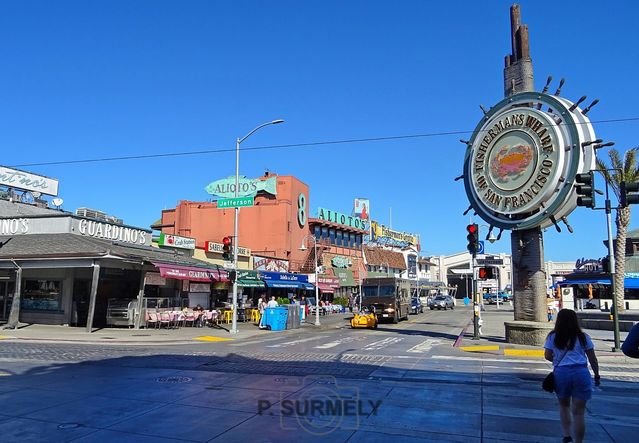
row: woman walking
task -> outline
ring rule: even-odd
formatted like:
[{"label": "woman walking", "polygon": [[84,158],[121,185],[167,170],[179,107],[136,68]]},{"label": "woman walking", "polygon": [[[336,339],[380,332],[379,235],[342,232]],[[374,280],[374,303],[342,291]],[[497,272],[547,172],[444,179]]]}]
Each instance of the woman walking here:
[{"label": "woman walking", "polygon": [[584,413],[586,402],[592,397],[592,382],[587,365],[588,361],[594,373],[595,386],[599,385],[600,380],[598,363],[591,338],[580,329],[576,314],[573,310],[563,309],[558,312],[554,330],[548,335],[545,345],[545,358],[553,363],[555,384],[555,390],[559,403],[561,425],[563,432],[563,442],[583,442],[585,431]]}]

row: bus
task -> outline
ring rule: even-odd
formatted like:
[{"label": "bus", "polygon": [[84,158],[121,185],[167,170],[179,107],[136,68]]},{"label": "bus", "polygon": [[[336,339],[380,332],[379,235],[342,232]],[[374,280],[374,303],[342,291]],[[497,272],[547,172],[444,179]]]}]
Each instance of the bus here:
[{"label": "bus", "polygon": [[397,323],[403,319],[407,320],[410,311],[411,299],[411,280],[389,277],[383,277],[381,278],[364,278],[362,285],[362,306],[371,309],[376,315],[379,321],[388,320]]}]

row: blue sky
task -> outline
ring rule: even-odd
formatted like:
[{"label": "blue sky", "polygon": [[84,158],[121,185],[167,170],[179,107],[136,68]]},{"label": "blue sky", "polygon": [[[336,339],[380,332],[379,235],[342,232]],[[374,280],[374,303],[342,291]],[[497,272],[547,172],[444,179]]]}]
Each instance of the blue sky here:
[{"label": "blue sky", "polygon": [[[282,117],[287,123],[262,129],[243,144],[247,147],[473,130],[481,115],[479,104],[490,106],[503,98],[503,57],[510,52],[509,2],[349,1],[199,1],[179,2],[107,1],[3,2],[0,17],[0,142],[3,166],[53,161],[233,148],[235,139],[262,122]],[[241,156],[241,174],[254,178],[266,171],[295,175],[311,187],[310,204],[350,213],[354,197],[370,197],[373,219],[388,225],[391,208],[393,229],[421,234],[423,254],[448,254],[464,250],[467,200],[462,184],[452,179],[461,173],[465,147],[456,135],[245,152]],[[583,95],[602,100],[589,115],[593,121],[638,117],[636,80],[639,62],[636,2],[523,1],[523,22],[529,25],[537,90],[541,89],[548,75],[567,78],[561,95],[574,100]],[[65,210],[86,206],[119,216],[129,224],[147,227],[180,199],[208,200],[204,188],[209,182],[234,173],[234,153],[192,156],[69,165],[30,166],[22,168],[59,179]],[[545,232],[546,259],[558,261],[604,256],[605,213],[579,208],[569,218],[576,233]],[[624,150],[638,145],[639,121],[594,124],[598,136]],[[491,252],[510,252],[509,234],[487,249]]]}]

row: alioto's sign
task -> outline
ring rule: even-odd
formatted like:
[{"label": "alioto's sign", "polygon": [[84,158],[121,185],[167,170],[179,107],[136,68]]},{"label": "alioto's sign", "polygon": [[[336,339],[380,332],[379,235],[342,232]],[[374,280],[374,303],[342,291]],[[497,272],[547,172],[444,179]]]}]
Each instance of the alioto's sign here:
[{"label": "alioto's sign", "polygon": [[473,208],[478,215],[493,226],[505,229],[529,229],[537,226],[546,227],[566,216],[576,207],[575,175],[593,169],[595,164],[594,150],[591,143],[584,146],[584,142],[595,140],[594,130],[587,117],[569,100],[541,93],[528,92],[515,95],[504,100],[491,109],[477,126],[469,143],[465,158],[464,177],[466,192]]},{"label": "alioto's sign", "polygon": [[[272,195],[276,195],[276,176],[264,180],[258,179],[249,179],[244,176],[240,176],[238,180],[238,190],[237,197],[247,197],[256,196],[258,192],[262,191]],[[236,197],[235,190],[235,175],[230,177],[213,182],[207,185],[205,189],[207,193],[221,197],[227,198]]]},{"label": "alioto's sign", "polygon": [[357,217],[351,216],[341,213],[323,208],[319,207],[318,210],[318,217],[319,219],[343,225],[353,228],[363,230],[368,230],[369,226],[368,222]]}]

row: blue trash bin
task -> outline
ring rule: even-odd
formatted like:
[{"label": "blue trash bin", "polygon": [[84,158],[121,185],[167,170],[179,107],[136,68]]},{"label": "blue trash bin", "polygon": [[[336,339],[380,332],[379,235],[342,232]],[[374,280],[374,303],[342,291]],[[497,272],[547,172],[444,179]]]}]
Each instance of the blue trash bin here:
[{"label": "blue trash bin", "polygon": [[264,312],[264,316],[263,325],[268,327],[273,331],[280,331],[286,329],[286,325],[288,314],[288,309],[285,307],[275,307],[273,308],[266,308]]}]

